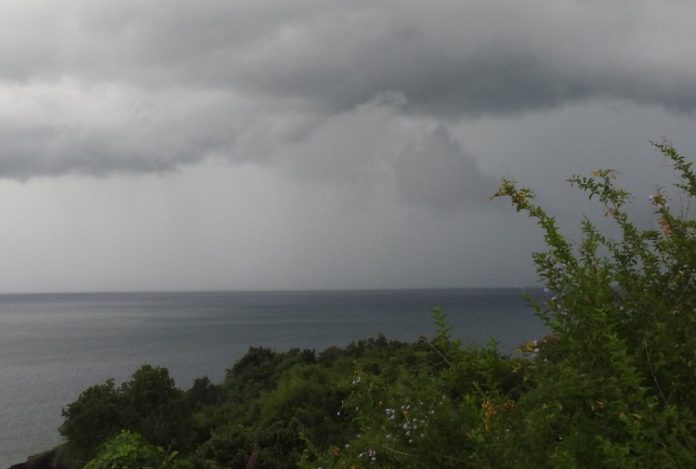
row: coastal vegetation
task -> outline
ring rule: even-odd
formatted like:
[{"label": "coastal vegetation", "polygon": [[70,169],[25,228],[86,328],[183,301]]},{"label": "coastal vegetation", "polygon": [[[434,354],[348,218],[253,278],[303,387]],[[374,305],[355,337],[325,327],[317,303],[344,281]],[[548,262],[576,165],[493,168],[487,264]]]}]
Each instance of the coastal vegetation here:
[{"label": "coastal vegetation", "polygon": [[[602,169],[589,176],[573,176],[568,182],[601,205],[601,215],[615,225],[607,234],[588,218],[581,220],[582,238],[574,243],[561,233],[554,218],[536,204],[533,192],[504,179],[496,196],[508,198],[516,209],[538,221],[548,248],[532,256],[548,294],[544,302],[531,304],[553,333],[521,347],[515,356],[502,356],[493,342],[482,348],[469,348],[453,338],[444,313],[435,308],[436,336],[407,344],[381,336],[318,352],[298,349],[281,352],[255,347],[229,369],[222,384],[199,378],[188,391],[178,390],[165,368],[144,366],[119,387],[112,381],[89,388],[63,410],[65,420],[60,430],[66,441],[54,454],[67,467],[105,468],[150,468],[429,467],[696,467],[696,223],[685,210],[672,210],[667,192],[659,189],[650,199],[655,222],[644,228],[631,221],[627,207],[632,197],[615,184],[616,172]],[[678,177],[676,186],[684,205],[696,196],[696,177],[691,164],[667,142],[653,144],[672,165]]]}]

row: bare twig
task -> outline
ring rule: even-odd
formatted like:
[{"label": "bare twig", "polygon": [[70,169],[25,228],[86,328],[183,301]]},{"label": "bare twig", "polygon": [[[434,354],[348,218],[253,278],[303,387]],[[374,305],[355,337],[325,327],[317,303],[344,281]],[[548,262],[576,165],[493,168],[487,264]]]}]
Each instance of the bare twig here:
[{"label": "bare twig", "polygon": [[429,340],[425,337],[420,335],[419,340],[420,340],[426,343],[426,344],[430,346],[430,348],[436,352],[448,366],[452,367],[452,364],[442,352]]}]

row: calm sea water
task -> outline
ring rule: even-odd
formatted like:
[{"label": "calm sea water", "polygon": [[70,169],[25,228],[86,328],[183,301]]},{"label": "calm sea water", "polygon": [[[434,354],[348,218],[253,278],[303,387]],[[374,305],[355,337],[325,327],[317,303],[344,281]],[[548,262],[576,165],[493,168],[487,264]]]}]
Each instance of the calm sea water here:
[{"label": "calm sea water", "polygon": [[510,352],[522,342],[545,334],[546,330],[523,300],[519,289],[448,289],[443,290],[279,292],[129,293],[17,295],[0,295],[0,468],[22,461],[27,455],[50,448],[61,441],[56,429],[62,421],[60,414],[62,407],[75,399],[83,389],[112,377],[121,382],[143,363],[167,366],[180,387],[188,388],[195,377],[205,376],[220,382],[226,370],[252,345],[262,345],[281,350],[297,347],[321,350],[332,345],[346,345],[351,341],[383,333],[389,338],[414,340],[421,335],[432,336],[435,328],[429,311],[438,305],[447,313],[454,335],[469,342],[482,343],[492,336],[499,340],[501,351]]}]

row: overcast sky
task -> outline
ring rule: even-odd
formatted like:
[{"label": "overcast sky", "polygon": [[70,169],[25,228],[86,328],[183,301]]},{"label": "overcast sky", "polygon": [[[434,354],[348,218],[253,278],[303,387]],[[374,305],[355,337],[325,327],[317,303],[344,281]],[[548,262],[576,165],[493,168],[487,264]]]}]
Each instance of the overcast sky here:
[{"label": "overcast sky", "polygon": [[[602,215],[563,183],[568,176],[604,167],[617,168],[641,207],[658,184],[668,184],[673,175],[648,142],[669,137],[679,150],[696,160],[696,3],[682,0],[531,0],[527,1],[403,0],[250,0],[246,1],[0,0],[0,291],[389,288],[532,285],[537,280],[529,253],[543,246],[536,226],[501,201],[488,201],[503,175],[533,188],[571,236],[582,213]],[[651,224],[649,211],[642,209],[642,223]]]}]

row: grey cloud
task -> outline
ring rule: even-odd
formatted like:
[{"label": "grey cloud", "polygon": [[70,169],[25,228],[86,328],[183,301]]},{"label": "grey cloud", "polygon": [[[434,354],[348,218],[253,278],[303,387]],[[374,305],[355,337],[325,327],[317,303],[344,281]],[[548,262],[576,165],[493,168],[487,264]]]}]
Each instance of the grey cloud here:
[{"label": "grey cloud", "polygon": [[[2,52],[3,76],[9,80],[17,77],[50,79],[68,74],[86,80],[128,82],[140,86],[213,86],[285,98],[295,98],[331,112],[348,109],[390,89],[405,94],[412,110],[442,116],[510,112],[541,109],[592,96],[607,96],[691,111],[695,104],[696,80],[694,38],[686,18],[696,15],[696,7],[679,2],[663,2],[627,1],[610,3],[573,1],[560,6],[551,0],[524,4],[512,0],[492,3],[436,1],[373,1],[325,2],[313,0],[234,3],[209,0],[200,2],[180,1],[166,3],[73,1],[47,8],[51,15],[30,6],[21,6],[7,12]],[[660,15],[671,21],[658,23]]]},{"label": "grey cloud", "polygon": [[404,118],[400,111],[406,103],[401,95],[392,93],[383,95],[350,111],[339,114],[316,126],[308,137],[284,148],[274,158],[272,163],[294,178],[319,183],[327,182],[335,186],[345,185],[365,198],[377,193],[396,198],[409,204],[445,212],[489,206],[488,199],[498,186],[498,180],[483,172],[474,156],[466,152],[445,126],[428,119]]},{"label": "grey cloud", "polygon": [[228,96],[203,93],[188,93],[149,95],[116,86],[88,90],[68,86],[42,89],[9,90],[0,86],[0,99],[7,103],[0,111],[0,175],[7,178],[24,179],[42,175],[58,175],[77,172],[94,175],[104,175],[114,172],[148,172],[174,170],[183,164],[194,163],[211,156],[228,155],[237,140],[236,127],[240,127],[239,118],[232,109],[239,110],[243,103]]},{"label": "grey cloud", "polygon": [[316,123],[306,135],[277,149],[271,161],[294,179],[320,182],[327,181],[333,184],[347,184],[367,190],[387,178],[390,168],[397,153],[410,138],[411,129],[399,120],[399,115],[404,101],[400,95],[387,93],[379,96],[374,99],[351,110],[335,114],[320,122]]},{"label": "grey cloud", "polygon": [[440,126],[424,135],[420,142],[405,149],[399,156],[394,166],[396,186],[399,192],[407,201],[433,209],[449,211],[475,207],[490,206],[489,199],[498,185],[498,180],[483,173],[472,156],[467,154],[459,143],[455,141],[444,127]]},{"label": "grey cloud", "polygon": [[[289,39],[279,36],[271,46],[246,55],[237,75],[239,85],[261,93],[301,97],[330,111],[344,109],[386,90],[398,91],[406,96],[411,111],[442,117],[474,116],[489,113],[502,114],[555,107],[564,103],[592,97],[618,98],[680,110],[693,110],[696,87],[696,71],[693,67],[694,49],[684,45],[695,43],[691,30],[681,23],[656,32],[652,20],[653,9],[639,2],[623,5],[634,11],[625,18],[616,17],[615,6],[591,5],[571,1],[565,9],[549,2],[485,4],[438,2],[401,2],[398,7],[383,2],[361,14],[328,16],[323,23],[295,27],[298,33]],[[683,14],[696,14],[693,8]],[[665,47],[671,47],[671,53],[665,54]]]},{"label": "grey cloud", "polygon": [[0,161],[0,173],[5,177],[23,180],[42,175],[59,175],[76,172],[97,176],[101,176],[115,172],[157,172],[173,170],[189,158],[192,143],[187,143],[178,148],[176,143],[165,143],[155,136],[144,141],[134,137],[130,131],[127,135],[104,132],[96,130],[85,131],[55,127],[34,128],[30,129],[0,129],[0,145],[2,149],[2,157]]},{"label": "grey cloud", "polygon": [[[355,110],[388,92],[405,97],[391,122],[402,116],[434,126],[487,115],[501,116],[556,108],[570,102],[608,98],[660,106],[676,112],[692,112],[696,106],[695,38],[689,20],[696,15],[695,5],[676,1],[564,2],[486,2],[354,0],[334,3],[320,0],[229,2],[211,0],[159,2],[72,0],[39,6],[24,1],[0,5],[0,94],[5,110],[0,110],[0,124],[9,123],[0,135],[0,170],[3,176],[23,178],[38,174],[58,174],[75,171],[104,175],[112,171],[160,171],[218,155],[233,161],[293,162],[305,172],[349,178],[381,175],[379,161],[392,159],[396,140],[411,141],[398,130],[370,149],[369,165],[347,154],[339,165],[332,153],[346,153],[336,147],[362,138],[356,118],[372,118]],[[408,166],[400,163],[401,191],[412,192]],[[350,114],[352,127],[327,133],[329,126],[344,120]],[[27,109],[16,106],[16,94],[32,104]],[[413,157],[410,166],[419,168],[422,158]],[[461,167],[452,173],[475,171],[472,167]],[[455,163],[442,157],[442,168]]]}]

